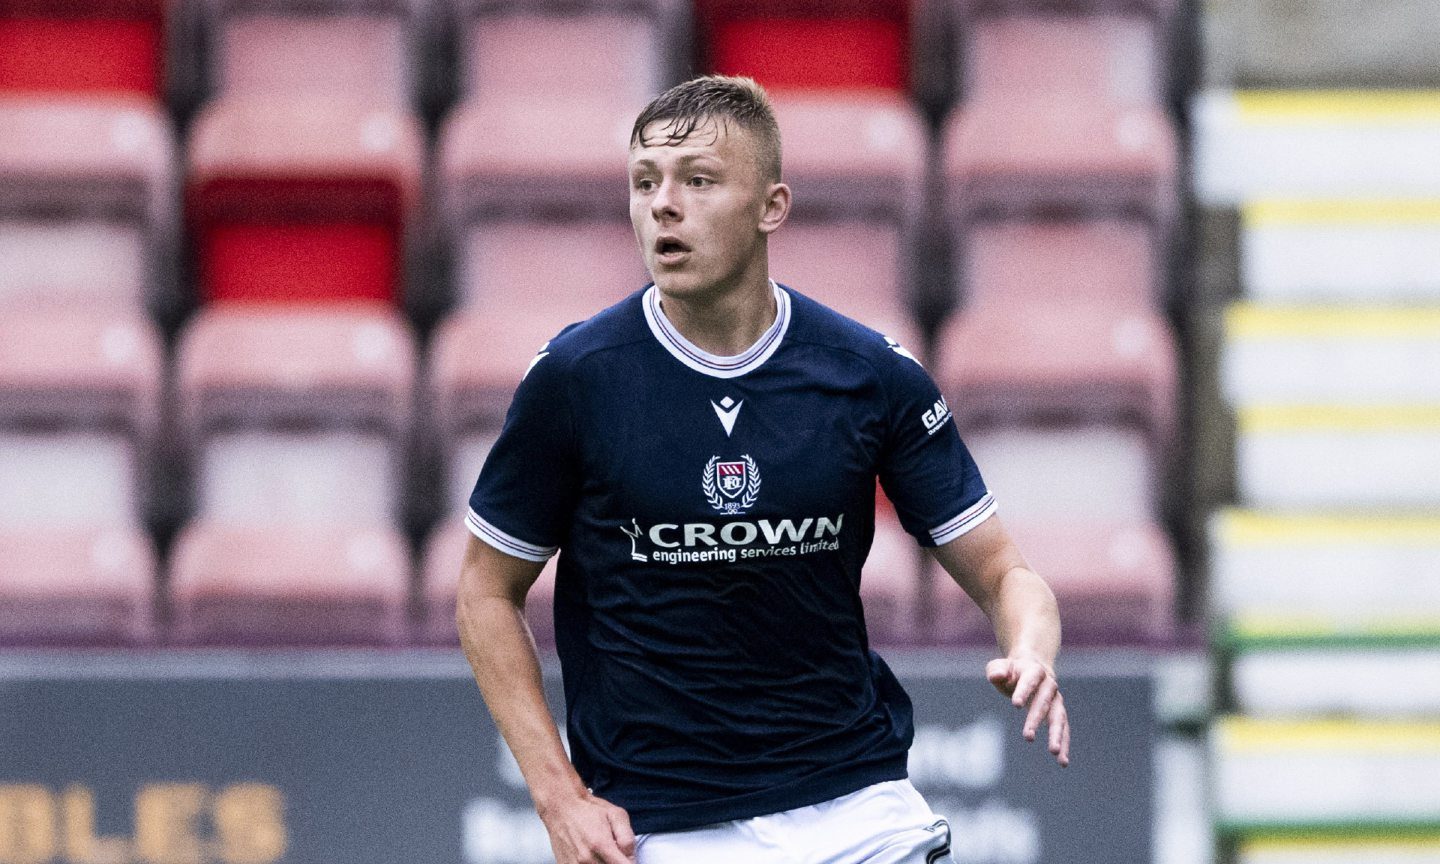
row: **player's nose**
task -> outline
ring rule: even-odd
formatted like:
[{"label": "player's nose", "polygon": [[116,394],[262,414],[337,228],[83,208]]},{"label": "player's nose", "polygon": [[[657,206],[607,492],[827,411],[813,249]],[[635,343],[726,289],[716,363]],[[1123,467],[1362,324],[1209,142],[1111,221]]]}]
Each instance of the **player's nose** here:
[{"label": "player's nose", "polygon": [[676,193],[676,184],[672,181],[667,179],[662,181],[651,201],[651,209],[653,218],[660,223],[677,221],[683,216]]}]

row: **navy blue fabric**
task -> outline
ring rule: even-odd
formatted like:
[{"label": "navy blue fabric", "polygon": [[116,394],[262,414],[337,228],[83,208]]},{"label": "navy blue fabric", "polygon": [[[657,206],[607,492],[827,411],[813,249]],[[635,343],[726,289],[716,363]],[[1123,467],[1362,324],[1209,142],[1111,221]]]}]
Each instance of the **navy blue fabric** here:
[{"label": "navy blue fabric", "polygon": [[[913,732],[910,700],[868,641],[858,593],[861,569],[873,539],[876,478],[880,478],[906,529],[925,545],[935,545],[930,532],[980,504],[987,491],[928,374],[891,341],[787,288],[791,298],[791,320],[778,349],[757,368],[727,380],[685,366],[655,338],[642,312],[642,291],[554,338],[522,382],[469,503],[479,520],[532,548],[560,547],[555,604],[557,648],[563,669],[567,728],[574,765],[593,792],[628,810],[637,833],[676,830],[815,804],[884,780],[903,778]],[[736,418],[728,436],[718,413],[724,407]]]}]

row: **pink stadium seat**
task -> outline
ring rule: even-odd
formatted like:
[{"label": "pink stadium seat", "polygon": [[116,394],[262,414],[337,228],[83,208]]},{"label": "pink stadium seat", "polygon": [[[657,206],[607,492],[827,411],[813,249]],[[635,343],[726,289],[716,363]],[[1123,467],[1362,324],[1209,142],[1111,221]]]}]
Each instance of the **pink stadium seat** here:
[{"label": "pink stadium seat", "polygon": [[911,77],[912,2],[900,0],[698,0],[695,8],[703,67],[718,73],[750,75],[768,88],[777,90],[874,89],[907,92]]},{"label": "pink stadium seat", "polygon": [[979,94],[952,114],[945,131],[942,157],[946,186],[945,199],[952,233],[960,234],[968,223],[980,217],[1094,217],[1120,214],[1148,219],[1162,238],[1171,229],[1177,206],[1178,157],[1175,131],[1160,107],[1119,104],[1083,91],[1060,92]]},{"label": "pink stadium seat", "polygon": [[29,98],[0,95],[0,305],[42,305],[59,302],[135,308],[150,296],[173,253],[176,232],[175,145],[169,122],[158,107],[137,98]]},{"label": "pink stadium seat", "polygon": [[964,89],[972,98],[1018,93],[1090,91],[1116,104],[1159,104],[1164,91],[1164,61],[1160,51],[1161,37],[1153,17],[1129,14],[1050,15],[977,16],[963,31],[967,35]]},{"label": "pink stadium seat", "polygon": [[157,438],[163,369],[163,346],[157,327],[138,313],[80,309],[16,309],[0,314],[0,525],[137,525],[144,515],[151,452]]},{"label": "pink stadium seat", "polygon": [[149,537],[137,526],[83,527],[0,528],[0,643],[36,645],[87,645],[144,644],[154,640],[156,559]]},{"label": "pink stadium seat", "polygon": [[421,196],[424,137],[416,118],[404,110],[343,100],[298,98],[276,101],[236,98],[210,104],[195,121],[190,141],[187,209],[198,257],[201,297],[210,301],[273,301],[295,303],[358,299],[394,302],[401,294],[405,241]]},{"label": "pink stadium seat", "polygon": [[[1176,635],[1173,606],[1177,572],[1174,552],[1164,532],[1152,522],[1115,523],[1080,520],[1056,522],[1019,522],[1007,521],[1005,526],[1032,568],[1045,578],[1056,595],[1064,624],[1066,644],[1085,646],[1164,645],[1172,643]],[[932,558],[928,570],[935,589],[935,642],[949,645],[994,645],[993,628],[980,610]]]},{"label": "pink stadium seat", "polygon": [[404,445],[410,429],[416,372],[416,350],[411,332],[392,309],[377,305],[300,309],[231,305],[203,310],[181,335],[177,366],[180,424],[187,447],[197,460],[199,510],[218,522],[378,524],[388,522],[398,510],[405,486]]},{"label": "pink stadium seat", "polygon": [[345,644],[401,644],[408,639],[407,607],[410,578],[409,556],[402,536],[393,529],[376,526],[278,526],[260,527],[223,525],[203,520],[187,527],[175,544],[170,577],[171,641],[183,644],[308,645]]},{"label": "pink stadium seat", "polygon": [[860,590],[870,644],[884,646],[902,646],[913,645],[922,638],[920,585],[920,552],[916,542],[901,526],[891,504],[877,490],[877,508],[874,540],[863,569]]},{"label": "pink stadium seat", "polygon": [[969,305],[1050,305],[1070,303],[1096,303],[1114,310],[1155,307],[1163,300],[1155,237],[1143,222],[1136,220],[1099,219],[1095,220],[983,221],[970,224],[964,236],[962,290]]},{"label": "pink stadium seat", "polygon": [[573,96],[577,91],[630,104],[641,104],[664,88],[674,63],[669,46],[683,43],[684,5],[676,0],[586,0],[578,3],[565,0],[456,0],[461,27],[461,60],[465,91],[472,95],[509,93],[549,98]]},{"label": "pink stadium seat", "polygon": [[[422,641],[435,644],[458,644],[456,617],[456,595],[465,548],[471,533],[465,528],[463,514],[456,514],[443,521],[431,535],[425,550],[422,576],[421,599],[423,615],[419,636]],[[526,598],[525,615],[538,646],[550,649],[554,644],[553,605],[555,576],[558,556],[548,561]]]},{"label": "pink stadium seat", "polygon": [[0,7],[0,91],[59,93],[133,94],[158,101],[164,94],[167,29],[177,4],[165,0],[92,0],[80,4],[71,0],[6,0]]},{"label": "pink stadium seat", "polygon": [[975,428],[1043,423],[1108,423],[1133,426],[1143,431],[1157,454],[1165,454],[1173,443],[1176,425],[1177,362],[1174,339],[1164,318],[1156,312],[1139,309],[1123,310],[1094,304],[983,305],[954,316],[943,329],[937,343],[936,377],[947,394],[962,431]]},{"label": "pink stadium seat", "polygon": [[774,278],[877,329],[919,353],[922,347],[906,286],[910,285],[916,228],[921,218],[926,149],[924,126],[917,112],[901,96],[880,92],[864,95],[778,94],[774,102],[784,144],[784,174],[796,200],[789,220],[771,239],[771,273]]},{"label": "pink stadium seat", "polygon": [[361,3],[354,0],[211,0],[205,11],[213,45],[213,79],[222,97],[253,96],[270,99],[288,99],[300,95],[361,98],[403,105],[419,92],[422,76],[418,60],[434,40],[423,12],[427,4],[418,0],[383,0]]}]

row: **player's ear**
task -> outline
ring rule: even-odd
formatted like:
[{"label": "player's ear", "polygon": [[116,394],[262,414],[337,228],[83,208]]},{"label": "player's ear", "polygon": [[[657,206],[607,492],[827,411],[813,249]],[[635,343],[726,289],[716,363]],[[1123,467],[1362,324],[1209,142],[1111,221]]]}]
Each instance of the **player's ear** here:
[{"label": "player's ear", "polygon": [[767,190],[758,230],[763,234],[773,233],[785,220],[789,213],[792,201],[791,189],[786,184],[777,182],[769,185]]}]

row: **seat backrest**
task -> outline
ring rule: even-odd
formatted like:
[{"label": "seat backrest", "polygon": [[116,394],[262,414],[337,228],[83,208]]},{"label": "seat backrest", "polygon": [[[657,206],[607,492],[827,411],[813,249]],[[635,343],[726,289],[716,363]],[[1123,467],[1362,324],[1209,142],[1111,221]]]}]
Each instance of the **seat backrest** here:
[{"label": "seat backrest", "polygon": [[0,642],[12,644],[47,645],[143,644],[154,640],[157,569],[154,546],[144,531],[134,524],[98,527],[94,524],[19,528],[0,516],[0,561]]},{"label": "seat backrest", "polygon": [[1153,18],[1139,15],[1014,15],[977,17],[967,30],[964,91],[973,96],[1009,93],[1093,91],[1116,103],[1159,103],[1163,96],[1166,77],[1159,46],[1164,43]]},{"label": "seat backrest", "polygon": [[0,17],[0,91],[63,94],[133,95],[156,101],[163,98],[167,74],[167,47],[178,5],[167,0],[98,0],[79,4],[69,0],[27,0],[7,3]]},{"label": "seat backrest", "polygon": [[572,95],[580,90],[596,96],[603,94],[623,103],[641,104],[661,90],[666,79],[664,38],[667,24],[659,3],[616,4],[614,9],[602,3],[593,8],[544,8],[544,4],[530,4],[532,9],[498,8],[483,10],[462,24],[463,76],[467,94],[511,93],[551,98]]},{"label": "seat backrest", "polygon": [[340,16],[306,16],[271,13],[234,15],[224,20],[219,37],[215,75],[219,92],[225,96],[251,96],[281,100],[302,92],[326,96],[348,95],[403,104],[410,100],[416,89],[414,65],[408,55],[406,22],[398,16],[368,15]]},{"label": "seat backrest", "polygon": [[1103,219],[1066,219],[1058,220],[1033,220],[979,221],[969,224],[962,237],[963,267],[960,288],[968,305],[1017,304],[1040,305],[1095,302],[1113,309],[1158,307],[1163,300],[1156,240],[1148,225],[1139,220]]}]

